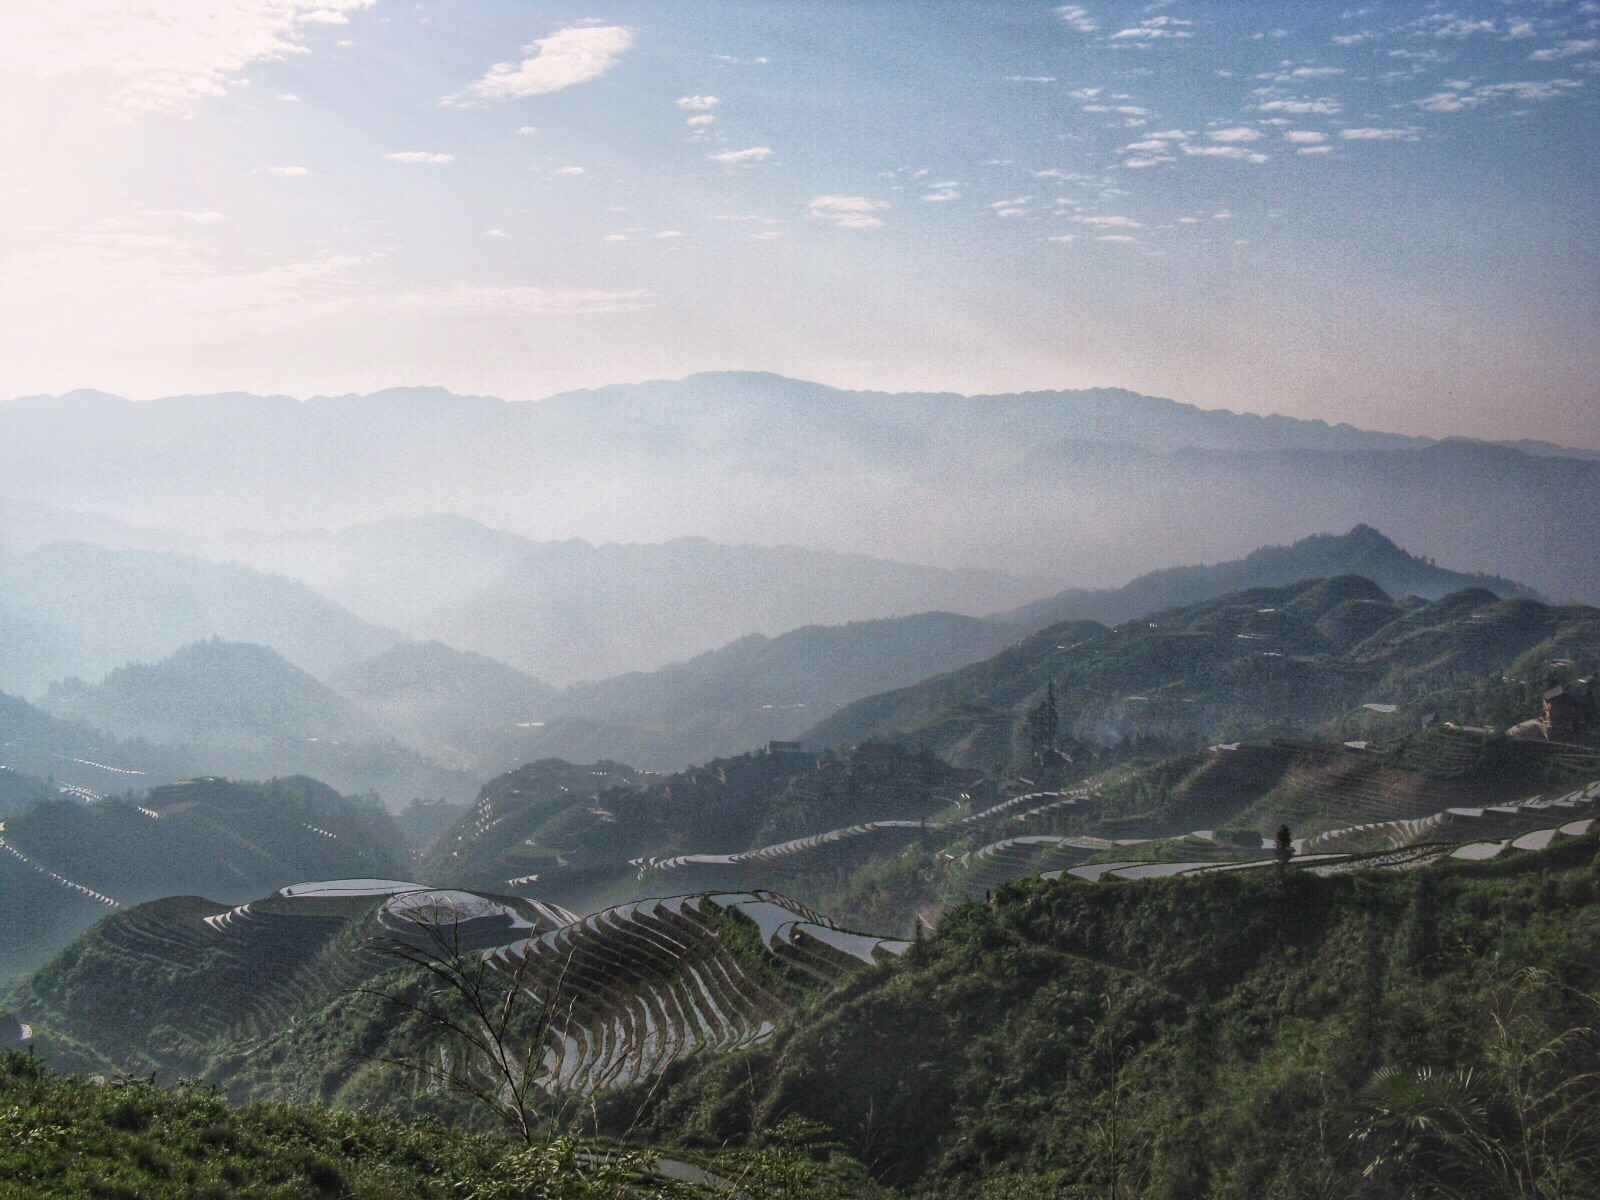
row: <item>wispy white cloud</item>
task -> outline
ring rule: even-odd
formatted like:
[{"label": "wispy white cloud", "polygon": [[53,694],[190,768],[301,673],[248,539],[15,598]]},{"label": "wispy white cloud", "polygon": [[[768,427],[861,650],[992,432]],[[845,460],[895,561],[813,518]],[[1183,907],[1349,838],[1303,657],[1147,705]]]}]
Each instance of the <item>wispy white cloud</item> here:
[{"label": "wispy white cloud", "polygon": [[583,167],[575,165],[569,165],[554,169],[553,174],[564,177],[580,177],[588,174],[587,170]]},{"label": "wispy white cloud", "polygon": [[384,160],[407,164],[423,164],[440,165],[450,163],[454,161],[453,155],[446,153],[438,153],[421,151],[390,152],[383,155]]},{"label": "wispy white cloud", "polygon": [[695,128],[700,128],[709,125],[715,121],[715,116],[708,113],[703,113],[687,118],[686,124]]},{"label": "wispy white cloud", "polygon": [[1456,112],[1474,108],[1493,101],[1507,99],[1525,102],[1540,102],[1552,100],[1582,86],[1577,80],[1559,78],[1547,81],[1521,81],[1476,85],[1469,81],[1447,81],[1447,88],[1412,102],[1417,107],[1434,112]]},{"label": "wispy white cloud", "polygon": [[1112,39],[1147,40],[1193,38],[1193,32],[1183,27],[1192,26],[1194,21],[1159,15],[1140,21],[1137,25],[1123,29],[1111,35]]},{"label": "wispy white cloud", "polygon": [[1135,219],[1120,215],[1105,215],[1101,216],[1075,216],[1069,219],[1077,223],[1100,229],[1133,228],[1143,228],[1143,224]]},{"label": "wispy white cloud", "polygon": [[298,165],[287,165],[267,167],[268,172],[277,175],[295,177],[309,175],[308,168]]},{"label": "wispy white cloud", "polygon": [[1057,81],[1055,76],[1038,75],[1034,76],[1013,75],[1007,77],[1008,81],[1018,83],[1031,83],[1044,84],[1053,83]]},{"label": "wispy white cloud", "polygon": [[370,7],[376,0],[25,0],[7,0],[0,14],[0,69],[46,79],[77,75],[102,77],[107,83],[107,101],[115,112],[154,111],[187,115],[199,101],[222,96],[247,82],[240,74],[254,63],[310,52],[302,39],[312,27],[347,23],[347,13]]},{"label": "wispy white cloud", "polygon": [[708,111],[718,106],[721,102],[718,97],[710,95],[692,95],[679,98],[675,102],[678,107],[691,111]]},{"label": "wispy white cloud", "polygon": [[709,156],[714,161],[729,164],[740,164],[764,161],[772,157],[773,153],[772,148],[764,146],[754,146],[746,149],[726,151]]},{"label": "wispy white cloud", "polygon": [[1217,130],[1207,131],[1206,136],[1213,141],[1228,143],[1246,142],[1258,140],[1266,136],[1256,129],[1245,125]]},{"label": "wispy white cloud", "polygon": [[1082,33],[1093,33],[1099,29],[1098,23],[1084,6],[1078,5],[1061,5],[1055,10],[1058,17],[1070,27]]},{"label": "wispy white cloud", "polygon": [[938,203],[952,201],[960,198],[959,184],[955,182],[929,184],[931,190],[920,196],[923,201]]},{"label": "wispy white cloud", "polygon": [[1268,155],[1259,152],[1251,151],[1232,145],[1196,145],[1187,143],[1182,145],[1182,152],[1186,155],[1197,156],[1218,157],[1260,164],[1268,161]]},{"label": "wispy white cloud", "polygon": [[874,214],[889,207],[888,203],[859,196],[835,195],[823,195],[812,198],[807,207],[807,214],[812,218],[830,221],[839,227],[853,229],[872,228],[882,226],[884,221]]},{"label": "wispy white cloud", "polygon": [[1337,100],[1332,98],[1319,98],[1310,100],[1298,99],[1273,99],[1265,100],[1252,106],[1258,111],[1283,113],[1295,115],[1338,115],[1344,106]]},{"label": "wispy white cloud", "polygon": [[1339,137],[1344,140],[1379,140],[1383,141],[1402,140],[1417,140],[1422,130],[1415,126],[1399,128],[1365,127],[1343,129],[1339,131]]},{"label": "wispy white cloud", "polygon": [[1318,131],[1298,130],[1288,130],[1283,133],[1286,141],[1298,144],[1317,144],[1325,142],[1327,138],[1326,134]]},{"label": "wispy white cloud", "polygon": [[147,210],[144,215],[157,218],[169,218],[199,225],[207,225],[222,221],[223,214],[213,211],[151,210]]},{"label": "wispy white cloud", "polygon": [[1029,210],[1027,206],[1033,201],[1033,196],[1022,196],[993,202],[986,206],[1000,218],[1016,218],[1026,215]]},{"label": "wispy white cloud", "polygon": [[523,48],[531,56],[518,63],[507,62],[495,64],[481,79],[442,100],[445,104],[466,105],[478,102],[510,100],[554,92],[606,75],[635,43],[636,30],[617,25],[577,26],[565,27]]},{"label": "wispy white cloud", "polygon": [[1541,62],[1558,61],[1583,55],[1592,54],[1600,50],[1600,39],[1568,39],[1557,46],[1536,51],[1529,56],[1531,60]]}]

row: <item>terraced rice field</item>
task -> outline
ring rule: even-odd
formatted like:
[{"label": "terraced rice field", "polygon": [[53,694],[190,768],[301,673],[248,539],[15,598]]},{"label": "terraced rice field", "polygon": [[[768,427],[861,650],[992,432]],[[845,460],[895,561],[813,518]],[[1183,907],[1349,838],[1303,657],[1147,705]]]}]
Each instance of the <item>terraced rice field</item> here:
[{"label": "terraced rice field", "polygon": [[[1422,818],[1372,823],[1327,832],[1299,843],[1291,867],[1322,876],[1368,869],[1407,870],[1448,858],[1459,861],[1489,861],[1508,851],[1536,852],[1590,832],[1600,818],[1600,782],[1553,799],[1537,797],[1511,804],[1445,810]],[[1068,877],[1090,882],[1164,878],[1209,872],[1270,869],[1276,865],[1273,859],[1237,863],[1195,862],[1103,862],[1043,872],[1044,879]],[[1492,828],[1502,834],[1497,840],[1467,840],[1475,833]]]},{"label": "terraced rice field", "polygon": [[[489,959],[537,998],[550,1018],[544,1084],[552,1091],[584,1093],[652,1076],[677,1058],[701,1050],[730,1050],[764,1039],[791,1008],[781,966],[833,987],[855,971],[903,952],[909,943],[851,933],[780,895],[752,892],[670,897],[621,905],[545,934],[490,952]],[[730,936],[727,919],[748,922],[759,947],[772,960],[763,963]]]},{"label": "terraced rice field", "polygon": [[644,879],[652,872],[668,873],[694,867],[732,867],[797,865],[799,860],[808,860],[819,852],[842,848],[866,848],[862,843],[880,843],[890,836],[913,836],[927,828],[926,822],[918,820],[883,820],[853,825],[744,852],[729,854],[692,854],[661,858],[632,859],[630,864],[639,868],[639,879]]}]

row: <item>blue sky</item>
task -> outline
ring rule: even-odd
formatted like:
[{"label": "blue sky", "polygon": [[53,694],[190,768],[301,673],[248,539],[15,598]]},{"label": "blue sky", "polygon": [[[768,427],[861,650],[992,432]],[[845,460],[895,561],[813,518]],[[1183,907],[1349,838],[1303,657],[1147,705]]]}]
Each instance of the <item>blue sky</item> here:
[{"label": "blue sky", "polygon": [[1600,444],[1597,182],[1600,4],[1488,0],[1463,4],[939,3],[619,3],[600,8],[502,0],[12,0],[0,15],[0,203],[0,395],[94,386],[135,396],[233,389],[306,394],[428,383],[526,400],[571,387],[727,368],[767,369],[851,387],[987,391],[1113,384],[1208,405],[1344,420],[1380,428]]}]

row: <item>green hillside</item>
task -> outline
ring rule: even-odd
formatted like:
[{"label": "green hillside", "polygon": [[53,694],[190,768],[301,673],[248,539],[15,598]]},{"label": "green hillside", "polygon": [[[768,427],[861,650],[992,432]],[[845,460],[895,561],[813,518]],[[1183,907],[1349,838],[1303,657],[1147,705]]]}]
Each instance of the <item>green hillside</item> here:
[{"label": "green hillside", "polygon": [[[1103,743],[1148,734],[1199,741],[1341,732],[1347,737],[1397,731],[1424,712],[1416,705],[1454,688],[1483,689],[1485,677],[1502,675],[1533,688],[1554,673],[1576,673],[1600,662],[1600,610],[1583,606],[1552,606],[1526,598],[1503,600],[1485,589],[1468,589],[1434,601],[1393,599],[1367,579],[1347,576],[1274,588],[1257,588],[1188,606],[1155,612],[1112,629],[1088,621],[1053,626],[985,662],[850,705],[807,732],[807,743],[839,746],[872,737],[897,739],[932,749],[957,763],[990,766],[1026,757],[1025,717],[1053,685],[1065,742]],[[1376,712],[1367,705],[1392,706],[1397,712]]]},{"label": "green hillside", "polygon": [[[438,841],[420,869],[429,882],[498,890],[511,887],[582,910],[673,890],[696,890],[697,884],[665,879],[644,867],[645,861],[687,854],[729,855],[864,822],[900,819],[919,820],[948,811],[976,774],[951,768],[929,754],[914,754],[893,746],[862,746],[837,756],[759,750],[664,776],[644,776],[609,761],[586,767],[551,759],[530,764],[488,783],[473,807]],[[704,881],[710,886],[794,886],[790,872],[770,878],[727,874]]]},{"label": "green hillside", "polygon": [[293,777],[264,784],[242,784],[207,778],[156,788],[137,798],[108,798],[89,803],[63,798],[45,799],[5,819],[0,832],[0,906],[8,916],[0,925],[0,974],[10,975],[40,963],[105,913],[168,895],[202,893],[229,902],[245,901],[271,888],[309,878],[395,874],[405,869],[407,849],[391,818],[377,805],[349,800],[314,780]]},{"label": "green hillside", "polygon": [[0,693],[0,765],[99,795],[124,788],[171,782],[196,774],[194,760],[184,748],[121,740],[76,722],[62,720],[18,698]]},{"label": "green hillside", "polygon": [[6,767],[0,767],[0,820],[6,819],[42,801],[59,798],[60,792],[55,786],[19,771]]},{"label": "green hillside", "polygon": [[[487,962],[549,1003],[562,1023],[541,1033],[554,1090],[532,1096],[540,1127],[589,1127],[708,1164],[787,1145],[789,1167],[834,1175],[835,1196],[872,1196],[872,1183],[842,1173],[857,1159],[896,1194],[950,1200],[1101,1196],[1383,1200],[1409,1194],[1492,1200],[1518,1195],[1580,1200],[1600,1181],[1600,832],[1476,865],[1446,858],[1407,872],[1311,859],[1287,872],[1224,870],[1177,879],[1088,884],[1075,877],[1018,882],[955,910],[913,944],[853,935],[781,897],[737,892],[624,905],[577,923],[512,898],[481,898],[526,916],[528,931],[505,927]],[[395,929],[397,884],[367,900],[311,891],[230,908],[187,896],[109,917],[9,997],[46,1057],[87,1070],[199,1075],[237,1098],[274,1097],[485,1128],[482,1112],[384,1063],[439,1052],[427,1025],[357,986],[427,1002],[412,980],[371,952],[373,932]],[[12,1169],[109,1169],[102,1152],[56,1135]],[[1460,1153],[1466,1140],[1519,1153],[1483,1159]],[[169,1104],[154,1088],[140,1102]]]},{"label": "green hillside", "polygon": [[154,664],[132,663],[113,670],[97,685],[77,680],[54,684],[38,702],[45,712],[103,729],[116,736],[162,742],[236,746],[318,739],[345,740],[374,736],[374,728],[358,709],[266,646],[213,639],[188,644]]},{"label": "green hillside", "polygon": [[463,1132],[438,1121],[407,1123],[394,1118],[279,1104],[232,1107],[215,1092],[196,1086],[164,1087],[139,1079],[89,1080],[56,1074],[35,1059],[12,1051],[0,1056],[0,1187],[14,1200],[277,1200],[335,1197],[364,1200],[630,1200],[648,1196],[692,1200],[727,1193],[727,1182],[774,1200],[888,1197],[842,1154],[824,1163],[785,1147],[711,1154],[549,1138],[527,1146],[499,1136]]},{"label": "green hillside", "polygon": [[1227,873],[1170,882],[1088,886],[1073,881],[1020,883],[950,914],[896,966],[859,979],[831,1002],[793,1018],[769,1042],[740,1054],[679,1066],[664,1087],[614,1097],[611,1119],[628,1123],[644,1101],[648,1134],[726,1145],[798,1117],[819,1123],[889,1182],[914,1195],[945,1198],[1164,1197],[1296,1200],[1305,1197],[1589,1197],[1600,1182],[1600,883],[1596,835],[1501,866],[1439,868],[1408,874]]}]

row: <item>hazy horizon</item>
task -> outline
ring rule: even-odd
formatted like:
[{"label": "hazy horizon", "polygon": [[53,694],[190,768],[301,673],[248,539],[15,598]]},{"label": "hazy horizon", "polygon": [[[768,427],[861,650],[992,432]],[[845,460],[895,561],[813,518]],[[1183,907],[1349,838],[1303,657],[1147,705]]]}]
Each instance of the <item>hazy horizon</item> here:
[{"label": "hazy horizon", "polygon": [[203,4],[78,0],[10,6],[0,20],[0,96],[12,115],[0,137],[0,340],[8,396],[96,388],[137,397],[231,391],[346,394],[428,381],[460,393],[524,398],[719,369],[762,369],[850,388],[979,394],[1110,385],[1202,405],[1421,434],[1600,445],[1595,158],[1600,19],[1589,5],[1477,2],[1340,9],[1319,5],[933,3],[924,6],[627,2],[600,12],[443,0],[233,0],[220,24]]}]

